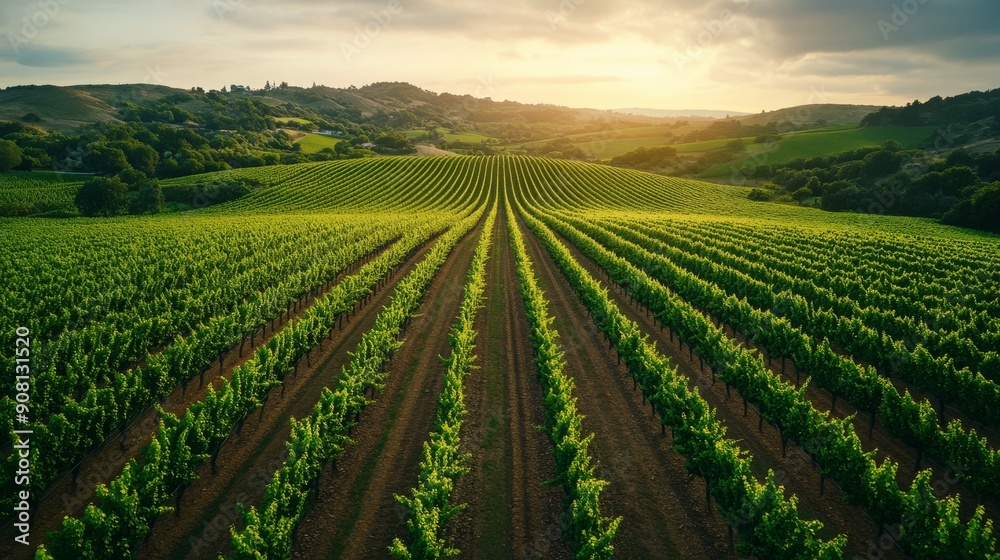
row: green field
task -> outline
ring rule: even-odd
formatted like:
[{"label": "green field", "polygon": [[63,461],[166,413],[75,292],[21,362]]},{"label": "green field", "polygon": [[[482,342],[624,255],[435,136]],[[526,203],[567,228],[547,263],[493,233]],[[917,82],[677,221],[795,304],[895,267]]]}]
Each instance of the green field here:
[{"label": "green field", "polygon": [[303,153],[309,154],[316,153],[325,148],[333,149],[336,145],[344,140],[329,136],[312,133],[307,133],[295,142],[300,145]]},{"label": "green field", "polygon": [[[680,153],[695,153],[715,150],[723,147],[735,139],[723,139],[677,144],[671,144],[665,137],[635,137],[616,139],[588,141],[574,144],[586,152],[591,158],[601,161],[606,161],[623,154],[646,147],[673,146]],[[744,138],[744,142],[750,142],[753,138]]]},{"label": "green field", "polygon": [[0,216],[19,216],[49,212],[75,212],[74,196],[82,181],[91,175],[63,174],[50,171],[34,171],[30,172],[14,172],[0,173]]},{"label": "green field", "polygon": [[[649,126],[626,128],[597,132],[580,133],[567,135],[563,137],[575,143],[581,144],[600,141],[609,141],[644,138],[649,139],[664,139],[668,134],[677,131],[675,127],[659,125],[661,126]],[[526,143],[520,147],[538,147],[551,142],[557,138],[550,138]]]},{"label": "green field", "polygon": [[275,122],[280,125],[289,123],[304,124],[308,124],[312,122],[311,120],[302,118],[294,117],[274,117]]},{"label": "green field", "polygon": [[[445,141],[450,143],[457,142],[476,144],[482,143],[491,139],[489,137],[480,133],[472,132],[455,133],[440,131]],[[406,137],[412,141],[426,134],[426,130],[422,129],[410,129],[402,132]]]},{"label": "green field", "polygon": [[748,156],[733,162],[719,165],[711,168],[699,176],[706,178],[730,176],[734,170],[747,165],[774,164],[787,162],[797,158],[807,159],[865,147],[878,146],[889,140],[897,140],[906,148],[916,147],[931,138],[937,128],[932,126],[922,127],[881,127],[860,129],[855,127],[831,130],[827,129],[808,131],[784,135],[778,143],[764,144],[747,143]]},{"label": "green field", "polygon": [[[241,176],[268,184],[240,199],[180,213],[109,218],[0,218],[1,332],[13,333],[0,362],[14,372],[14,338],[31,336],[31,364],[45,364],[33,378],[30,421],[3,414],[0,445],[12,445],[15,428],[32,430],[48,457],[31,465],[35,545],[10,557],[42,560],[128,558],[121,550],[163,550],[176,557],[290,558],[393,547],[401,558],[430,540],[492,559],[463,527],[490,527],[490,543],[516,541],[521,523],[510,519],[511,490],[539,500],[520,514],[537,528],[562,517],[576,533],[553,528],[544,558],[569,558],[596,546],[596,558],[662,558],[641,552],[679,549],[694,531],[710,531],[739,518],[733,538],[762,558],[846,558],[863,555],[882,523],[912,518],[902,552],[918,560],[935,560],[959,546],[975,559],[995,556],[992,523],[972,508],[1000,499],[995,451],[970,426],[1000,427],[1000,300],[1000,237],[913,218],[847,213],[749,201],[747,189],[587,163],[522,156],[403,157],[399,156],[237,169],[164,181],[164,188]],[[28,202],[74,184],[16,175],[0,176],[0,193],[16,191]],[[0,513],[12,516],[19,459],[13,452],[0,460]],[[947,495],[936,495],[930,475],[946,459],[966,466]],[[656,520],[688,505],[698,512],[686,530]],[[804,448],[811,452],[778,483],[771,474]],[[486,498],[454,509],[463,483]],[[86,457],[71,501],[59,493]],[[17,410],[12,383],[0,396],[0,408]],[[153,421],[142,431],[127,423],[144,414]],[[925,395],[948,404],[944,421]],[[544,464],[547,471],[522,484],[525,473]],[[381,522],[388,537],[361,529]],[[146,445],[123,445],[142,434]]]},{"label": "green field", "polygon": [[814,131],[789,134],[782,138],[777,149],[769,154],[768,161],[779,163],[798,158],[807,158],[825,155],[871,146],[877,146],[889,140],[897,140],[906,148],[915,147],[929,139],[937,128],[932,126],[922,127],[894,127],[858,128],[830,131]]},{"label": "green field", "polygon": [[[822,128],[783,134],[777,149],[766,156],[768,161],[778,163],[801,157],[806,158],[880,144],[889,139],[899,140],[905,147],[916,146],[931,136],[936,127],[886,127],[859,129],[854,124],[841,124]],[[665,134],[671,131],[669,126],[624,129],[601,134],[586,133],[565,136],[595,160],[605,161],[640,148],[671,145],[681,154],[693,154],[722,148],[735,139],[723,139],[676,144],[671,144]],[[751,154],[762,153],[765,146],[753,144],[754,137],[741,138]],[[705,176],[710,177],[727,174],[730,164],[711,169]],[[554,139],[525,143],[522,148],[543,146]]]}]

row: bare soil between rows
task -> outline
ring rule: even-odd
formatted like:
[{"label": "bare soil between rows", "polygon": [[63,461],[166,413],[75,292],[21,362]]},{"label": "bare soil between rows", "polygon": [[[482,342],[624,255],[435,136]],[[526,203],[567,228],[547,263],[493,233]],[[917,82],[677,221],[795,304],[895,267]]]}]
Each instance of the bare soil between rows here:
[{"label": "bare soil between rows", "polygon": [[[71,473],[67,473],[55,482],[37,505],[32,515],[31,527],[33,535],[31,547],[21,546],[8,550],[8,543],[13,542],[13,526],[8,526],[1,536],[0,553],[6,558],[33,558],[36,545],[48,541],[46,533],[60,529],[64,516],[80,517],[88,504],[94,502],[97,484],[107,484],[120,474],[127,461],[141,456],[141,451],[148,445],[158,429],[159,421],[155,407],[150,406],[132,422],[121,437],[116,436],[106,440],[102,446],[90,454],[80,463],[75,484]],[[252,342],[249,338],[244,345],[237,345],[225,352],[204,370],[202,375],[194,377],[179,385],[164,399],[158,403],[165,411],[181,416],[191,405],[204,399],[209,386],[218,387],[223,379],[230,379],[233,371],[252,357],[255,349],[264,345],[289,322],[302,316],[316,300],[332,288],[338,281],[381,253],[382,248],[361,258],[317,290],[303,298],[301,304],[267,324],[262,332],[257,333]]]},{"label": "bare soil between rows", "polygon": [[148,540],[137,555],[144,559],[200,559],[231,553],[229,527],[242,522],[237,504],[256,505],[262,501],[266,486],[287,456],[286,442],[290,434],[290,418],[302,418],[310,414],[324,389],[334,387],[342,367],[351,359],[347,353],[354,348],[364,333],[370,330],[383,306],[388,304],[395,285],[426,255],[434,241],[429,241],[413,252],[380,289],[356,309],[327,340],[300,361],[296,372],[286,376],[282,387],[273,390],[263,408],[250,414],[241,429],[232,433],[219,454],[214,474],[208,461],[198,469],[198,479],[183,492],[177,511],[158,519]]},{"label": "bare soil between rows", "polygon": [[[1000,519],[1000,509],[996,501],[983,498],[959,481],[953,471],[927,455],[919,457],[916,449],[889,434],[878,415],[873,429],[870,415],[869,411],[860,411],[840,396],[835,400],[829,391],[810,383],[806,391],[806,398],[818,411],[828,413],[833,418],[842,419],[851,417],[854,430],[861,440],[864,451],[876,451],[876,461],[880,464],[887,458],[899,464],[896,479],[904,491],[909,488],[919,469],[933,471],[932,484],[938,497],[957,496],[961,499],[960,513],[964,519],[971,517],[978,505],[983,505],[988,519]],[[744,334],[736,330],[732,326],[713,317],[713,321],[733,340],[745,347],[757,351],[774,374],[797,387],[808,378],[809,371],[798,371],[792,359],[770,358],[766,348],[747,339]],[[912,396],[919,401],[927,399],[936,404],[934,399],[895,377],[888,377],[898,391],[909,390]],[[976,425],[953,407],[945,407],[949,418],[959,418],[967,428]],[[868,365],[838,348],[833,348],[839,355],[863,365]],[[982,436],[988,437],[990,433],[982,430],[981,424],[976,431]]]},{"label": "bare soil between rows", "polygon": [[672,452],[669,439],[662,436],[659,423],[642,404],[624,365],[620,365],[573,290],[545,249],[531,232],[521,227],[541,286],[546,293],[567,364],[566,373],[574,379],[578,408],[584,416],[583,425],[585,432],[593,431],[595,437],[590,449],[597,466],[597,475],[610,482],[601,494],[602,516],[623,517],[614,545],[616,558],[664,558],[709,559],[737,558],[728,548],[726,526],[720,514],[706,512],[703,481],[689,481],[682,455]]},{"label": "bare soil between rows", "polygon": [[[783,457],[780,434],[765,421],[762,430],[758,430],[759,417],[754,407],[749,405],[745,416],[743,402],[735,388],[728,391],[721,380],[713,384],[710,371],[706,368],[702,370],[698,358],[674,336],[672,342],[669,329],[662,330],[653,318],[616,288],[609,286],[609,295],[630,320],[634,320],[656,345],[659,351],[670,358],[680,374],[690,379],[710,406],[716,408],[718,418],[727,428],[727,436],[738,441],[740,446],[752,454],[754,473],[761,480],[769,469],[775,472],[777,482],[785,487],[786,494],[798,496],[798,509],[802,519],[816,519],[825,524],[820,536],[828,538],[840,533],[846,534],[848,538],[845,557],[867,557],[876,540],[879,528],[862,509],[845,503],[843,493],[832,481],[827,481],[822,496],[820,492],[819,472],[805,453],[790,441]],[[576,260],[596,278],[608,285],[604,272],[573,245],[557,234],[561,242],[568,247]],[[879,549],[879,558],[903,558],[901,552],[894,547]],[[650,414],[648,405],[644,405],[640,391],[634,390],[632,404]],[[703,482],[697,481],[702,493],[695,503],[705,506]],[[622,376],[622,381],[631,389],[632,381]],[[659,422],[655,421],[655,430],[659,433]]]},{"label": "bare soil between rows", "polygon": [[293,545],[292,558],[314,559],[319,558],[386,558],[393,538],[406,538],[406,509],[395,501],[394,495],[408,495],[416,484],[423,444],[434,425],[438,395],[443,387],[444,368],[441,358],[450,354],[448,335],[459,309],[468,268],[482,229],[480,225],[460,240],[432,281],[423,298],[421,307],[403,335],[404,344],[391,361],[385,387],[365,411],[352,436],[356,444],[348,447],[336,463],[336,472],[330,466],[324,471],[318,496],[299,525]]},{"label": "bare soil between rows", "polygon": [[543,484],[556,477],[551,441],[540,428],[545,422],[541,385],[537,381],[534,351],[529,338],[530,331],[508,234],[505,214],[501,209],[496,222],[490,260],[488,264],[484,307],[477,315],[477,368],[465,381],[467,415],[462,434],[462,450],[471,454],[468,473],[459,479],[454,496],[454,503],[468,503],[468,508],[453,521],[452,537],[463,558],[493,560],[516,558],[572,558],[572,553],[562,512],[565,493],[561,487]]}]

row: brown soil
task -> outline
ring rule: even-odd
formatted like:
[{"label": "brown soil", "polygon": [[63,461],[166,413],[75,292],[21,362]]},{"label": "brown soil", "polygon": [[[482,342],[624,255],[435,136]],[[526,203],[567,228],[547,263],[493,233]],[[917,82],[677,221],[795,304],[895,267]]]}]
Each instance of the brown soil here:
[{"label": "brown soil", "polygon": [[[723,382],[712,383],[710,371],[701,369],[697,355],[691,355],[687,347],[681,345],[675,336],[671,342],[669,330],[664,330],[636,304],[631,303],[627,296],[612,288],[609,295],[628,317],[637,323],[656,345],[659,351],[670,358],[677,366],[678,373],[691,379],[707,402],[716,409],[718,418],[727,428],[729,437],[738,441],[741,447],[752,454],[754,471],[761,480],[769,468],[773,470],[778,483],[784,486],[787,495],[795,495],[799,498],[798,509],[802,519],[817,519],[825,525],[821,534],[825,539],[841,532],[849,537],[844,557],[866,556],[875,545],[878,527],[861,508],[844,503],[842,491],[831,481],[826,482],[824,495],[820,494],[819,473],[802,450],[789,442],[786,456],[782,454],[780,434],[765,421],[762,431],[758,431],[758,414],[752,405],[745,417],[743,402],[736,390],[727,391]],[[560,238],[580,264],[598,279],[604,280],[604,274],[595,264],[564,239]],[[622,376],[620,382],[628,387],[632,395],[633,406],[643,410],[644,406],[639,390],[631,391],[631,381]],[[879,550],[879,558],[903,558],[902,553],[890,545]],[[700,497],[688,501],[692,504],[700,503],[704,507],[704,485],[697,481]],[[658,433],[659,423],[655,422],[651,425]],[[570,289],[561,273],[558,278]],[[540,246],[532,237],[532,244]],[[579,324],[587,318],[585,313]],[[630,515],[623,524],[630,521]],[[648,417],[648,404],[645,408]]]},{"label": "brown soil", "polygon": [[[888,378],[898,392],[908,391],[916,402],[928,401],[939,414],[939,422],[944,426],[953,419],[957,419],[961,421],[963,428],[967,430],[974,429],[980,437],[986,438],[989,446],[994,449],[1000,448],[1000,432],[996,429],[970,417],[956,406],[954,402],[946,402],[944,408],[944,417],[942,422],[940,411],[941,400],[931,393],[920,389],[911,383],[887,372],[883,369],[878,370],[882,376]],[[831,344],[831,349],[840,356],[852,360],[861,366],[871,366],[868,362],[857,359],[835,344]]]},{"label": "brown soil", "polygon": [[556,477],[550,439],[537,426],[545,425],[541,386],[535,380],[534,352],[528,337],[529,329],[513,256],[509,243],[505,216],[501,210],[496,223],[491,258],[487,265],[487,282],[484,305],[476,317],[478,368],[465,381],[467,415],[462,434],[462,450],[471,454],[468,473],[459,480],[453,499],[454,503],[466,503],[469,507],[453,521],[453,541],[464,558],[477,559],[540,558],[571,558],[572,553],[561,516],[565,493],[559,486],[544,486],[543,482]]},{"label": "brown soil", "polygon": [[566,373],[574,379],[577,405],[584,416],[583,428],[596,434],[590,448],[597,466],[597,475],[610,482],[601,495],[602,515],[624,517],[615,542],[616,558],[669,558],[702,559],[737,558],[728,548],[726,526],[721,516],[706,512],[703,481],[689,482],[683,457],[671,451],[669,439],[661,436],[659,422],[643,407],[623,365],[619,365],[573,290],[540,243],[527,229],[522,228],[541,286],[545,291],[565,355]]},{"label": "brown soil", "polygon": [[[880,464],[886,459],[890,459],[899,465],[896,478],[904,492],[908,489],[917,473],[917,450],[889,434],[878,415],[873,431],[871,428],[871,415],[866,411],[860,411],[840,396],[834,401],[830,392],[810,383],[806,391],[806,397],[818,411],[831,413],[831,417],[841,419],[853,416],[852,425],[860,439],[864,451],[876,451],[876,462]],[[933,474],[931,481],[939,498],[948,495],[957,495],[962,499],[960,513],[963,517],[972,517],[977,504],[985,506],[987,518],[1000,519],[1000,509],[995,501],[982,498],[966,486],[958,482],[952,469],[947,468],[924,453],[919,464],[919,470],[930,469]],[[800,377],[796,375],[796,369],[792,360],[785,360],[785,374],[781,373],[783,359],[775,358],[769,362],[769,369],[789,383],[805,382],[809,372],[803,371]],[[765,348],[750,341],[741,333],[736,332],[728,325],[723,326],[731,338],[745,347],[755,349],[764,357]],[[900,390],[898,379],[893,381]]]},{"label": "brown soil", "polygon": [[[860,411],[840,396],[834,401],[832,393],[813,384],[809,384],[805,396],[818,411],[830,413],[831,417],[842,419],[853,415],[852,424],[861,441],[864,451],[875,450],[878,464],[888,458],[899,464],[896,478],[904,492],[908,489],[916,475],[918,454],[916,449],[890,435],[877,415],[873,431],[871,427],[871,417],[868,411]],[[919,468],[932,470],[932,483],[938,496],[957,495],[962,498],[960,513],[965,518],[972,516],[977,505],[982,504],[986,509],[987,518],[1000,519],[1000,509],[995,501],[981,498],[966,486],[959,483],[952,470],[924,454],[920,459]],[[765,347],[749,340],[732,326],[712,317],[730,338],[743,346],[757,351],[776,375],[796,386],[807,379],[809,372],[803,371],[800,376],[792,359],[769,358]],[[979,434],[989,439],[993,433],[983,430],[980,424],[972,422],[954,407],[946,406],[947,419],[959,417],[966,427],[974,426]],[[909,390],[912,396],[919,401],[928,399],[936,406],[938,401],[897,378],[890,379],[899,392]],[[833,349],[842,357],[853,359],[849,354],[834,345]],[[854,360],[862,365],[868,365],[863,362]]]},{"label": "brown soil", "polygon": [[404,265],[398,268],[386,284],[333,333],[332,340],[324,342],[300,363],[297,372],[284,378],[283,389],[276,389],[262,409],[249,415],[239,433],[233,432],[219,454],[214,475],[210,464],[203,464],[198,471],[198,479],[184,492],[178,510],[157,520],[149,540],[139,551],[139,557],[144,559],[179,558],[206,558],[231,553],[229,527],[242,522],[237,504],[258,505],[263,498],[265,488],[288,454],[285,445],[290,433],[289,419],[308,417],[325,387],[335,387],[337,377],[350,358],[347,352],[354,349],[364,333],[371,329],[379,312],[389,303],[394,286],[422,259],[434,243],[425,244],[408,258]]},{"label": "brown soil", "polygon": [[[64,516],[80,517],[87,505],[93,502],[97,485],[101,483],[107,484],[117,476],[128,461],[139,456],[142,449],[147,446],[158,429],[158,416],[155,408],[151,406],[134,420],[124,433],[124,438],[111,437],[81,462],[75,486],[70,472],[56,481],[37,505],[32,517],[33,547],[19,547],[11,552],[5,549],[12,540],[13,526],[6,527],[1,535],[0,554],[12,554],[11,558],[31,558],[36,545],[47,540],[46,533],[60,529]],[[315,296],[310,294],[303,298],[297,310],[293,309],[267,325],[262,333],[256,335],[253,345],[247,340],[242,352],[239,345],[222,354],[221,361],[215,360],[202,375],[181,384],[159,404],[166,411],[179,416],[193,404],[204,399],[208,387],[212,385],[218,387],[222,379],[229,379],[234,369],[252,358],[254,349],[264,345],[291,320],[299,317],[321,296],[334,286],[338,281],[378,255],[380,250],[362,258],[317,291]]]},{"label": "brown soil", "polygon": [[293,546],[293,558],[385,558],[393,538],[406,536],[406,510],[393,499],[395,494],[409,496],[410,489],[416,485],[423,444],[433,427],[438,396],[443,386],[443,368],[441,357],[450,354],[448,334],[459,309],[467,271],[482,227],[480,226],[461,240],[428,288],[422,308],[406,330],[404,344],[390,364],[385,388],[376,398],[376,403],[366,410],[352,437],[356,443],[348,448],[337,462],[337,473],[326,472],[322,480],[318,499],[311,505],[299,526]]}]

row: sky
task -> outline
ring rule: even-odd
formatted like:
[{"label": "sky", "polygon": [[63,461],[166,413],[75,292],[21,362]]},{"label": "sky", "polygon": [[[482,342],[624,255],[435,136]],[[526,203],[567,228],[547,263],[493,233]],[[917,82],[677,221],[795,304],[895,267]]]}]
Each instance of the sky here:
[{"label": "sky", "polygon": [[310,87],[313,83],[335,87],[359,86],[378,81],[406,81],[428,90],[526,102],[597,108],[713,109],[754,112],[810,103],[902,104],[912,100],[1000,87],[1000,2],[993,0],[242,0],[0,0],[0,85],[114,83],[154,83],[185,88],[217,89],[234,83],[260,88],[268,81]]}]

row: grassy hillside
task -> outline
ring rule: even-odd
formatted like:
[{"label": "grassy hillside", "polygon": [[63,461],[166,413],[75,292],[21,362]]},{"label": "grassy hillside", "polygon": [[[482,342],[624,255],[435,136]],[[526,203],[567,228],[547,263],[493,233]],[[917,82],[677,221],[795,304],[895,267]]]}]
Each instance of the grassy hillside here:
[{"label": "grassy hillside", "polygon": [[[447,143],[457,142],[470,143],[476,144],[490,140],[489,136],[480,133],[472,132],[455,133],[449,132],[439,132]],[[409,140],[414,141],[419,138],[424,137],[427,133],[426,129],[410,129],[402,132]]]},{"label": "grassy hillside", "polygon": [[282,126],[287,125],[291,123],[298,124],[308,124],[313,122],[307,119],[295,117],[276,117],[274,120],[277,125]]},{"label": "grassy hillside", "polygon": [[598,142],[580,145],[597,160],[607,160],[642,147],[669,146],[674,148],[681,154],[696,154],[720,149],[735,140],[741,140],[745,142],[751,142],[753,138],[734,139],[731,138],[672,144],[661,139],[643,138],[612,140],[605,142],[603,146]]},{"label": "grassy hillside", "polygon": [[[628,128],[600,133],[587,133],[564,136],[595,160],[605,161],[640,148],[672,145],[681,153],[689,153],[711,151],[725,146],[732,138],[695,142],[676,143],[678,139],[693,131],[701,129],[712,122],[721,122],[708,119],[689,119],[687,123]],[[776,122],[779,130],[788,130],[789,137],[802,127],[814,127],[819,120],[825,121],[827,126],[802,132],[830,132],[855,128],[863,117],[879,107],[862,105],[807,105],[736,118],[746,126],[761,126]],[[548,139],[526,143],[520,148],[533,148],[541,146],[555,139]],[[746,137],[743,141],[750,142],[754,137]],[[820,145],[818,149],[825,149]]]},{"label": "grassy hillside", "polygon": [[[641,147],[668,145],[678,137],[701,128],[714,120],[705,118],[693,118],[668,124],[643,126],[565,135],[559,138],[566,138],[589,154],[593,159],[606,160]],[[547,138],[547,139],[524,143],[518,147],[522,149],[540,147],[558,138]]]},{"label": "grassy hillside", "polygon": [[765,125],[770,122],[783,123],[792,130],[812,124],[821,119],[830,125],[860,123],[864,117],[880,108],[879,106],[869,105],[822,104],[812,104],[786,108],[737,118],[745,125]]},{"label": "grassy hillside", "polygon": [[[357,124],[399,113],[419,125],[431,122],[438,126],[451,128],[459,124],[480,123],[501,123],[548,127],[553,130],[576,129],[596,123],[617,128],[664,121],[653,117],[624,115],[603,111],[548,105],[530,105],[510,101],[496,102],[491,100],[429,91],[404,82],[379,82],[360,87],[339,88],[323,86],[304,88],[294,86],[234,94],[238,96],[250,96],[270,106],[282,108],[290,113],[283,119],[346,119]],[[115,121],[120,103],[150,104],[186,90],[144,84],[121,85],[49,86],[16,86],[0,91],[0,120],[19,120],[27,113],[37,113],[42,121],[34,124],[42,129],[70,132],[84,123]],[[179,106],[194,113],[206,108],[203,102],[190,102]],[[392,118],[383,123],[393,125]]]},{"label": "grassy hillside", "polygon": [[97,85],[64,87],[44,86],[21,86],[0,91],[0,120],[17,121],[29,112],[38,114],[42,119],[40,123],[32,123],[41,128],[68,133],[83,124],[94,122],[117,121],[117,104],[127,101],[138,103],[158,99],[182,90],[154,85],[137,85],[123,86]]},{"label": "grassy hillside", "polygon": [[325,148],[329,148],[333,149],[336,145],[344,140],[324,135],[312,133],[307,133],[295,142],[300,145],[304,153],[309,154],[316,153]]},{"label": "grassy hillside", "polygon": [[782,139],[777,150],[770,155],[774,162],[782,162],[797,158],[806,158],[869,146],[879,145],[888,140],[897,140],[905,147],[916,147],[931,137],[937,127],[888,127],[827,131],[805,132],[789,135]]},{"label": "grassy hillside", "polygon": [[808,131],[784,135],[777,143],[757,144],[748,144],[747,155],[732,162],[716,166],[700,175],[705,178],[728,176],[732,174],[733,168],[748,165],[783,163],[798,158],[804,159],[872,146],[877,146],[889,140],[897,140],[906,148],[917,147],[930,138],[938,127],[925,126],[923,127],[890,127],[860,128]]}]

